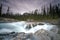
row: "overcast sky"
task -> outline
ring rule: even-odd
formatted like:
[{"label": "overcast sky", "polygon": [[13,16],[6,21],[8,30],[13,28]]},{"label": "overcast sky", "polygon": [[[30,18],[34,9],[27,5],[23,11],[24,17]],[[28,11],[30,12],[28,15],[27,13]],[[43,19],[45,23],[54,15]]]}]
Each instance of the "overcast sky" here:
[{"label": "overcast sky", "polygon": [[44,5],[48,5],[50,3],[60,3],[60,0],[0,0],[0,5],[2,2],[3,6],[3,10],[5,13],[9,5],[10,8],[10,11],[16,13],[22,13],[35,10],[36,9],[42,9],[40,8]]}]

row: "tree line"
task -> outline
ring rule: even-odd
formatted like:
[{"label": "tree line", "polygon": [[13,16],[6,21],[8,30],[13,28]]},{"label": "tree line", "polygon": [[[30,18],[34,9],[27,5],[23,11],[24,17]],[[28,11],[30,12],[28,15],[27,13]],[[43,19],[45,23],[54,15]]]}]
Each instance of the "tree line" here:
[{"label": "tree line", "polygon": [[9,12],[10,10],[9,6],[7,10],[8,11],[4,14],[2,13],[2,9],[3,7],[1,3],[0,8],[0,17],[2,17],[13,18],[21,20],[33,19],[36,20],[49,19],[55,19],[60,18],[60,4],[59,3],[56,5],[52,5],[50,2],[49,7],[46,8],[45,5],[42,9],[42,12],[40,14],[38,11],[38,9],[37,9],[34,11],[27,13],[29,12],[25,12],[23,15],[11,13]]}]

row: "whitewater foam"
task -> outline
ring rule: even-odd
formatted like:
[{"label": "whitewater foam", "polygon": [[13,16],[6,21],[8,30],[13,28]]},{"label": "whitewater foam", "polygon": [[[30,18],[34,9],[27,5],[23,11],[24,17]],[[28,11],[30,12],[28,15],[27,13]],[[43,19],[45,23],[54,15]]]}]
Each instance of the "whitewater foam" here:
[{"label": "whitewater foam", "polygon": [[[35,33],[37,31],[41,29],[44,29],[50,31],[51,29],[55,28],[54,30],[56,30],[57,27],[56,27],[56,25],[52,25],[48,23],[45,23],[45,22],[40,22],[43,23],[44,25],[36,25],[36,26],[30,28],[30,29],[27,30],[26,27],[29,27],[27,26],[28,24],[27,24],[29,22],[21,21],[21,22],[6,23],[4,24],[5,26],[2,29],[0,29],[1,31],[0,32],[2,31],[8,30],[8,33],[9,31],[15,31],[15,32]],[[0,27],[3,26],[3,23],[2,24],[0,24],[1,25]],[[4,30],[4,28],[6,29]],[[10,28],[10,27],[12,27]],[[11,28],[13,28],[11,29]],[[8,25],[8,26],[7,25]],[[7,26],[7,27],[6,26]],[[5,27],[6,27],[6,28]],[[3,29],[3,30],[2,30]],[[9,30],[8,30],[9,29]]]}]

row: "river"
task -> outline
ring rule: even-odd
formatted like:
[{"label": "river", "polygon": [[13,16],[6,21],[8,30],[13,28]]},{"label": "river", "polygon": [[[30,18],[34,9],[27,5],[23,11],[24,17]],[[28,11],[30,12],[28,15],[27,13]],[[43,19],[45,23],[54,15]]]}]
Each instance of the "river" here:
[{"label": "river", "polygon": [[[21,40],[52,40],[53,39],[53,40],[60,40],[60,38],[59,38],[60,36],[59,34],[57,34],[59,29],[57,25],[52,25],[51,23],[46,23],[46,22],[26,22],[26,21],[20,21],[20,22],[8,22],[8,23],[7,22],[0,22],[0,33],[4,34],[4,33],[9,33],[9,32],[18,32],[18,33],[23,32],[27,34],[24,34],[22,35],[20,34],[15,38],[15,40],[18,40],[18,38],[21,38]],[[5,39],[4,40],[11,40],[11,39],[14,39],[8,36],[8,38],[5,37]],[[41,30],[41,29],[44,29],[44,30]],[[21,35],[20,37],[19,35]],[[53,37],[52,39],[51,37]],[[48,35],[45,35],[48,34]],[[42,31],[40,32],[40,31]],[[31,33],[33,33],[31,34]],[[40,31],[39,31],[40,30]],[[42,32],[43,32],[43,33]],[[19,40],[20,40],[20,39]]]},{"label": "river", "polygon": [[[35,33],[37,31],[41,29],[44,29],[50,31],[50,30],[54,29],[57,34],[58,28],[57,25],[53,25],[49,23],[45,23],[45,22],[40,22],[40,25],[39,22],[26,22],[26,21],[20,21],[20,22],[11,22],[11,23],[5,23],[5,22],[2,23],[2,22],[0,23],[0,33],[3,33],[3,32],[25,32],[25,33]],[[32,24],[32,25],[31,25]],[[30,26],[29,25],[30,25]],[[33,25],[34,25],[34,26]],[[30,28],[29,28],[30,27]]]}]

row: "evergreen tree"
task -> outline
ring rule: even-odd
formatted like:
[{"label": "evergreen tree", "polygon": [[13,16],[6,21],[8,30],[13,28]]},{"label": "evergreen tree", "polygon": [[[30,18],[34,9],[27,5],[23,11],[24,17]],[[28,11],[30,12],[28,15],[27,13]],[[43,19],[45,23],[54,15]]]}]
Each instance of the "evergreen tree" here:
[{"label": "evergreen tree", "polygon": [[55,5],[55,16],[59,15],[58,14],[58,11],[59,9],[57,5]]},{"label": "evergreen tree", "polygon": [[54,11],[54,6],[50,5],[52,4],[50,2],[49,14],[50,17],[53,18],[54,18],[54,13],[55,9]]},{"label": "evergreen tree", "polygon": [[51,17],[52,13],[52,7],[50,2],[49,14]]},{"label": "evergreen tree", "polygon": [[1,3],[0,10],[0,17],[2,14],[2,5]]},{"label": "evergreen tree", "polygon": [[46,10],[44,5],[43,11],[43,15],[46,16]]},{"label": "evergreen tree", "polygon": [[49,15],[49,8],[47,6],[47,10],[46,14]]},{"label": "evergreen tree", "polygon": [[60,17],[60,10],[59,5],[60,4],[56,5],[55,10],[57,16]]},{"label": "evergreen tree", "polygon": [[8,7],[6,15],[9,16],[9,14],[10,8]]},{"label": "evergreen tree", "polygon": [[37,15],[38,10],[36,9],[34,12],[35,15]]}]

